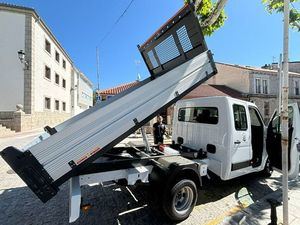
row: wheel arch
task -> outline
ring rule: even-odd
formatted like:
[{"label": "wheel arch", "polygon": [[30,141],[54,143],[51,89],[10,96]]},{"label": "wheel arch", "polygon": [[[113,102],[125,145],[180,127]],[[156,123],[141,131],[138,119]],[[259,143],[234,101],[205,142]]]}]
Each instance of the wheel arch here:
[{"label": "wheel arch", "polygon": [[195,184],[198,190],[202,185],[202,180],[200,175],[199,172],[194,169],[190,167],[184,167],[177,171],[174,171],[170,177],[169,176],[168,182],[168,186],[171,185],[172,185],[177,182],[184,179],[188,179],[192,180]]}]

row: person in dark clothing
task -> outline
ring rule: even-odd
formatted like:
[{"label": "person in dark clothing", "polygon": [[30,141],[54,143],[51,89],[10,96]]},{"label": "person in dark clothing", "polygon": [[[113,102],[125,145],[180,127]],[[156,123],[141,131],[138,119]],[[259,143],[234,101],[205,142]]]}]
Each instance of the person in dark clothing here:
[{"label": "person in dark clothing", "polygon": [[154,140],[154,144],[163,144],[164,139],[163,135],[164,135],[166,131],[166,127],[165,126],[162,122],[163,122],[163,118],[160,116],[157,117],[157,122],[153,124],[153,132]]}]

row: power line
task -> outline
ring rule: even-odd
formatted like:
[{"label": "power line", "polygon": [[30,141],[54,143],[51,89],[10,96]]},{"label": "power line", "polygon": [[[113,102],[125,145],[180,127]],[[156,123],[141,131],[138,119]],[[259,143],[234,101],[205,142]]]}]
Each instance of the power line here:
[{"label": "power line", "polygon": [[115,27],[120,21],[124,16],[132,4],[135,0],[131,0],[125,9],[122,13],[117,19],[113,25],[112,26],[110,30],[108,30],[108,31],[103,37],[100,41],[99,44],[99,46],[103,43],[106,38],[108,37]]},{"label": "power line", "polygon": [[99,51],[98,47],[99,46],[101,46],[101,45],[105,40],[111,33],[115,27],[121,20],[125,15],[128,10],[131,7],[132,3],[136,0],[131,0],[122,13],[117,19],[111,27],[102,38],[99,43],[99,44],[100,45],[96,46],[96,54],[97,70],[97,89],[99,90],[100,77],[99,76]]}]

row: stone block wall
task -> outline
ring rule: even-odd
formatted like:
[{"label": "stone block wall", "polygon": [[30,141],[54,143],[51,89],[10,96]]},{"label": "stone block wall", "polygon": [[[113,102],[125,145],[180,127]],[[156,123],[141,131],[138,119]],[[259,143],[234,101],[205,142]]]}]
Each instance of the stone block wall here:
[{"label": "stone block wall", "polygon": [[0,120],[12,119],[13,117],[14,111],[1,111],[0,114]]},{"label": "stone block wall", "polygon": [[41,128],[47,125],[52,127],[64,121],[69,118],[70,118],[70,114],[66,113],[45,112],[39,112],[41,113],[28,114],[24,114],[24,113],[20,114],[16,114],[14,118],[14,130],[18,132],[20,131],[33,130],[31,129]]},{"label": "stone block wall", "polygon": [[8,128],[17,132],[25,131],[40,128],[42,128],[47,125],[51,126],[51,127],[56,125],[66,120],[72,116],[68,113],[48,112],[40,112],[32,114],[25,114],[23,111],[19,110],[15,112],[13,112],[12,118],[8,119],[0,119],[0,124],[1,124]]}]

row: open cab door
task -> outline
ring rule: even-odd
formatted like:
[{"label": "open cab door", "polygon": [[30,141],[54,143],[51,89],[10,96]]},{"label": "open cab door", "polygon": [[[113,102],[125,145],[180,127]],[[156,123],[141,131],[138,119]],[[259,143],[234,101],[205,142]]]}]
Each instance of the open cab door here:
[{"label": "open cab door", "polygon": [[[289,179],[293,179],[297,177],[299,173],[299,166],[300,144],[300,116],[299,109],[297,103],[292,103],[294,104],[289,104],[288,108],[289,114],[289,139],[288,148],[289,154],[288,159]],[[271,166],[281,171],[282,169],[282,151],[281,144],[280,119],[277,111],[275,111],[268,125],[267,132],[266,144],[266,148],[269,158]]]}]

